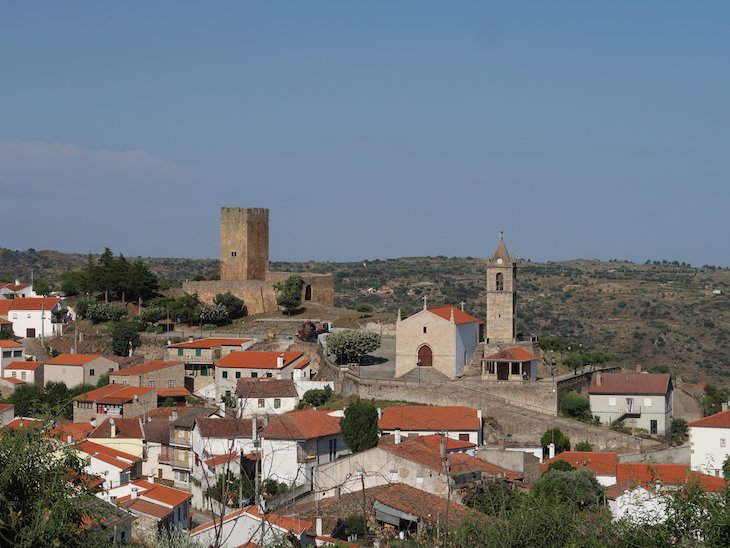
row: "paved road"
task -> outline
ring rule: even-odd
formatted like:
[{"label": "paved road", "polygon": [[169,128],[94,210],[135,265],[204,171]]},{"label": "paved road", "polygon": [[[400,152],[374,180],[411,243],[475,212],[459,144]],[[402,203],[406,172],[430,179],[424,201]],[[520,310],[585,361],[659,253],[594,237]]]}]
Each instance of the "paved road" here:
[{"label": "paved road", "polygon": [[395,337],[382,337],[380,348],[371,354],[375,363],[368,363],[360,366],[360,374],[362,378],[375,379],[393,379],[395,372]]}]

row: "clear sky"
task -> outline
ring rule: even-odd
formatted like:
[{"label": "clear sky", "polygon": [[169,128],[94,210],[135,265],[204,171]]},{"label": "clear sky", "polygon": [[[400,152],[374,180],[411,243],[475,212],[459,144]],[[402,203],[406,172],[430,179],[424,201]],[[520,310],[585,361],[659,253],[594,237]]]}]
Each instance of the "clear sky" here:
[{"label": "clear sky", "polygon": [[0,247],[98,253],[106,246],[130,256],[217,257],[220,206],[270,207],[271,260],[355,260],[419,255],[486,256],[493,252],[501,229],[513,255],[540,261],[585,258],[665,259],[730,266],[728,165],[730,161],[730,2],[613,1],[431,2],[420,1],[372,2],[3,2],[0,8]]}]

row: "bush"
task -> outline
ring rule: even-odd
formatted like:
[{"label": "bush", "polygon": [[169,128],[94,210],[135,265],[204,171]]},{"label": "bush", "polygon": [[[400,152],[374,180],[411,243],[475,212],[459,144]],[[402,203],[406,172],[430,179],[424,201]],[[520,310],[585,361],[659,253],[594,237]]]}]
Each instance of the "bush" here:
[{"label": "bush", "polygon": [[336,356],[337,362],[340,364],[359,361],[361,357],[379,348],[381,343],[381,336],[376,333],[365,331],[347,330],[333,333],[328,336],[326,342],[328,351]]},{"label": "bush", "polygon": [[139,323],[132,320],[124,320],[113,323],[110,329],[110,333],[112,338],[112,352],[118,356],[126,356],[131,351],[140,346]]},{"label": "bush", "polygon": [[554,470],[562,471],[567,472],[573,471],[574,469],[567,461],[563,460],[556,460],[548,465],[547,471]]},{"label": "bush", "polygon": [[148,324],[153,324],[165,318],[167,314],[166,309],[162,307],[158,306],[150,306],[142,310],[139,315],[140,320]]},{"label": "bush", "polygon": [[588,441],[582,441],[578,443],[577,443],[575,447],[575,451],[584,452],[589,452],[593,451],[593,447],[592,446]]},{"label": "bush", "polygon": [[592,472],[584,469],[568,471],[551,470],[542,475],[535,484],[533,490],[535,496],[556,500],[564,504],[573,505],[579,509],[600,504],[603,494],[603,489]]},{"label": "bush", "polygon": [[590,404],[588,399],[574,392],[568,392],[561,397],[560,407],[560,411],[564,416],[587,422],[589,422],[592,418],[590,411]]},{"label": "bush", "polygon": [[348,405],[345,409],[343,418],[341,422],[341,429],[342,435],[349,449],[354,453],[362,451],[376,446],[378,442],[378,433],[377,426],[378,416],[377,409],[374,404],[358,399]]},{"label": "bush", "polygon": [[541,438],[541,444],[544,450],[548,447],[550,443],[554,443],[556,454],[565,451],[570,450],[570,439],[558,428],[553,428],[546,431]]},{"label": "bush", "polygon": [[324,389],[313,389],[309,390],[303,394],[302,400],[314,407],[320,407],[329,401],[335,393],[328,384]]}]

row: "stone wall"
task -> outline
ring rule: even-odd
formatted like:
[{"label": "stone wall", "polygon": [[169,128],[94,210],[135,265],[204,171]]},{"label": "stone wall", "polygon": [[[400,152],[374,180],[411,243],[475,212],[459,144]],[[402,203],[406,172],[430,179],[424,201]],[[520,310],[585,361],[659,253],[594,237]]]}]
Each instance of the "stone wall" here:
[{"label": "stone wall", "polygon": [[220,217],[220,258],[221,280],[227,281],[236,280],[264,280],[269,262],[269,210],[264,208],[246,208],[222,207]]},{"label": "stone wall", "polygon": [[[266,281],[273,285],[273,284],[284,281],[294,275],[299,275],[304,279],[305,283],[302,292],[302,303],[305,307],[308,300],[321,304],[328,305],[334,305],[334,283],[332,274],[314,273],[278,272],[268,271],[266,274]],[[307,287],[309,286],[311,293],[311,298],[307,300]]]}]

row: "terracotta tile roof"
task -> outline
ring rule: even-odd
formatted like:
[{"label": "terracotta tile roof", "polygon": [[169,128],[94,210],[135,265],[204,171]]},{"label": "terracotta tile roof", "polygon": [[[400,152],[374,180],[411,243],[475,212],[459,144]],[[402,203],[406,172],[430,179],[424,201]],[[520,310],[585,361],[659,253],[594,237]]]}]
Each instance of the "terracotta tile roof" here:
[{"label": "terracotta tile roof", "polygon": [[0,413],[4,412],[12,408],[14,408],[14,404],[5,403],[1,403],[0,406]]},{"label": "terracotta tile roof", "polygon": [[29,284],[17,283],[2,283],[4,284],[0,284],[0,288],[5,288],[13,292],[29,287]]},{"label": "terracotta tile roof", "polygon": [[448,514],[450,523],[458,523],[473,512],[463,505],[454,501],[448,502],[444,498],[401,483],[392,483],[374,492],[373,498],[380,503],[405,513],[417,516],[424,524],[435,525],[439,522],[444,522]]},{"label": "terracotta tile roof", "polygon": [[637,483],[631,480],[626,480],[607,486],[604,491],[606,498],[610,500],[615,500],[626,492],[635,489],[638,485]]},{"label": "terracotta tile roof", "polygon": [[89,401],[103,403],[127,403],[133,401],[135,396],[140,396],[155,390],[150,387],[138,387],[115,384],[109,384],[72,398],[76,401]]},{"label": "terracotta tile roof", "polygon": [[[0,318],[0,325],[12,325],[13,322],[9,320],[2,318]],[[3,312],[1,308],[0,309],[0,314],[5,314],[8,312]]]},{"label": "terracotta tile roof", "polygon": [[726,410],[717,413],[689,423],[690,428],[691,427],[726,428],[730,428],[730,410]]},{"label": "terracotta tile roof", "polygon": [[222,418],[198,418],[196,422],[197,427],[202,437],[231,438],[252,438],[252,422],[250,419]]},{"label": "terracotta tile roof", "polygon": [[133,467],[135,463],[141,461],[141,459],[132,455],[119,451],[109,447],[86,440],[76,444],[76,449],[108,464],[122,470],[127,470]]},{"label": "terracotta tile roof", "polygon": [[[114,422],[116,430],[116,437],[121,438],[125,438],[144,439],[144,433],[141,420],[138,418],[129,418],[115,417]],[[111,425],[107,417],[89,436],[89,439],[104,438],[111,438]]]},{"label": "terracotta tile roof", "polygon": [[58,425],[49,431],[47,436],[56,438],[63,442],[66,442],[69,435],[72,437],[72,441],[79,441],[85,439],[95,429],[88,423],[67,423]]},{"label": "terracotta tile roof", "polygon": [[175,397],[183,397],[191,395],[190,391],[182,387],[172,387],[170,388],[157,388],[156,390],[158,398]]},{"label": "terracotta tile roof", "polygon": [[158,503],[175,507],[192,498],[192,494],[181,490],[169,487],[156,483],[149,483],[148,481],[140,479],[131,482],[131,484],[139,488],[139,497]]},{"label": "terracotta tile roof", "polygon": [[618,454],[614,452],[589,452],[565,451],[548,460],[544,461],[540,466],[540,472],[544,474],[550,464],[557,461],[563,461],[568,462],[573,468],[585,468],[592,471],[595,475],[606,476],[616,476],[616,471],[618,463]]},{"label": "terracotta tile roof", "polygon": [[12,300],[8,299],[0,299],[0,315],[7,316],[10,309],[11,303],[12,305]]},{"label": "terracotta tile roof", "polygon": [[308,409],[304,410],[294,411],[281,415],[276,415],[269,418],[269,422],[262,432],[262,437],[270,439],[305,440],[340,434],[340,418],[330,416],[331,411]]},{"label": "terracotta tile roof", "polygon": [[52,310],[59,303],[61,299],[53,297],[48,298],[16,298],[11,300],[10,310],[26,311],[27,310]]},{"label": "terracotta tile roof", "polygon": [[[271,513],[267,513],[266,518],[267,522],[285,530],[290,531],[298,536],[315,525],[310,521],[282,516],[278,514]],[[196,527],[190,531],[191,536],[213,528],[215,523],[226,523],[239,517],[245,513],[261,521],[262,516],[255,506],[249,506],[227,514],[222,519],[216,519]]]},{"label": "terracotta tile roof", "polygon": [[159,370],[178,365],[183,365],[183,362],[177,361],[171,361],[156,360],[129,367],[110,373],[110,376],[125,376],[143,374]]},{"label": "terracotta tile roof", "polygon": [[[663,395],[667,393],[672,386],[670,374],[630,373],[626,374],[622,373],[594,373],[592,377],[589,389],[589,394],[594,394],[611,395],[615,394],[624,395]],[[601,383],[599,387],[598,383],[599,377]]]},{"label": "terracotta tile roof", "polygon": [[378,422],[378,428],[382,430],[394,430],[399,428],[403,431],[478,431],[481,427],[481,422],[478,417],[476,409],[458,406],[406,406],[389,407],[382,410],[382,416]]},{"label": "terracotta tile roof", "polygon": [[298,394],[293,380],[263,379],[250,379],[242,378],[237,381],[236,396],[240,398],[254,399],[263,398],[296,398]]},{"label": "terracotta tile roof", "polygon": [[19,417],[9,422],[9,423],[3,427],[17,430],[27,428],[41,427],[43,424],[39,419],[24,417]]},{"label": "terracotta tile roof", "polygon": [[151,419],[144,423],[144,429],[145,441],[148,443],[158,443],[162,445],[167,445],[169,444],[172,427],[172,423],[166,419]]},{"label": "terracotta tile roof", "polygon": [[61,354],[51,359],[46,362],[47,365],[84,365],[102,356],[98,354],[73,354],[67,353],[65,354]]},{"label": "terracotta tile roof", "polygon": [[26,382],[16,378],[10,377],[4,377],[0,380],[16,385],[26,384]]},{"label": "terracotta tile roof", "polygon": [[468,323],[484,323],[483,321],[463,311],[458,307],[451,305],[447,305],[443,306],[430,308],[426,310],[446,320],[450,320],[453,311],[454,320],[457,325]]},{"label": "terracotta tile roof", "polygon": [[15,361],[5,366],[4,370],[36,370],[44,365],[44,362],[32,361]]},{"label": "terracotta tile roof", "polygon": [[252,339],[246,338],[206,338],[192,341],[187,341],[173,344],[168,346],[168,348],[204,349],[209,349],[222,346],[240,346],[248,343],[252,341]]},{"label": "terracotta tile roof", "polygon": [[[233,352],[214,362],[217,367],[230,368],[272,369],[278,369],[278,357],[282,354],[284,358],[283,367],[287,367],[303,357],[303,352],[270,352],[242,351],[240,352]],[[309,359],[303,358],[308,363]]]},{"label": "terracotta tile roof", "polygon": [[665,485],[683,485],[691,481],[698,481],[706,492],[719,492],[725,488],[726,483],[723,478],[703,474],[690,470],[688,464],[618,463],[617,468],[617,483],[629,480],[633,481],[643,486],[652,486],[657,483]]},{"label": "terracotta tile roof", "polygon": [[178,417],[182,417],[188,412],[195,408],[194,406],[180,405],[178,406],[162,407],[158,407],[145,413],[141,413],[134,417],[148,417],[154,419],[160,419],[170,421],[174,413],[176,413]]},{"label": "terracotta tile roof", "polygon": [[214,468],[220,465],[239,460],[240,452],[236,451],[230,453],[210,458],[203,462],[210,468]]},{"label": "terracotta tile roof", "polygon": [[511,347],[513,348],[504,349],[483,359],[490,361],[499,361],[522,362],[535,360],[539,358],[522,347]]},{"label": "terracotta tile roof", "polygon": [[24,347],[24,344],[11,340],[0,340],[0,348],[17,348]]},{"label": "terracotta tile roof", "polygon": [[[407,440],[401,444],[385,445],[379,447],[402,458],[422,465],[437,472],[442,472],[444,465],[443,460],[439,452],[419,443],[415,438]],[[451,452],[448,456],[449,468],[449,475],[459,475],[474,472],[483,472],[495,476],[499,474],[510,480],[519,479],[520,475],[512,471],[465,454]]]},{"label": "terracotta tile roof", "polygon": [[118,501],[119,505],[127,509],[136,514],[141,514],[146,516],[150,516],[158,520],[165,519],[173,513],[173,508],[171,508],[164,506],[138,498],[134,499],[130,498],[121,502]]},{"label": "terracotta tile roof", "polygon": [[457,440],[440,435],[430,435],[408,438],[408,441],[414,443],[419,443],[434,451],[440,451],[440,447],[442,440],[446,439],[446,448],[447,452],[464,450],[476,447],[476,444],[466,441]]}]

